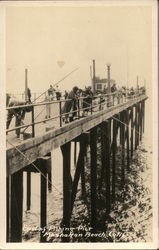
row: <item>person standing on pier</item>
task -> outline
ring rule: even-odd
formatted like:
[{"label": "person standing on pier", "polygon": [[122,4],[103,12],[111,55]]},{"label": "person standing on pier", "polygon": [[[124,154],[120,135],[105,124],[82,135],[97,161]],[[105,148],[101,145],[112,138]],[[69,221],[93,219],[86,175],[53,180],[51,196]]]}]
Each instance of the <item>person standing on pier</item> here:
[{"label": "person standing on pier", "polygon": [[[13,117],[15,116],[15,127],[16,127],[20,126],[24,124],[25,113],[26,111],[24,106],[24,108],[18,107],[20,108],[10,109],[8,111],[6,126],[6,130],[7,128],[8,130]],[[8,101],[7,105],[8,107],[12,107],[16,106],[25,105],[26,103],[25,101],[17,100],[12,98],[8,96],[7,97],[7,101]],[[20,128],[17,128],[16,131],[17,138],[20,139]],[[9,98],[9,102],[8,100]]]},{"label": "person standing on pier", "polygon": [[[76,86],[74,87],[73,87],[72,91],[68,94],[67,98],[62,110],[62,114],[69,113],[71,110],[71,108],[73,112],[72,115],[71,119],[72,121],[74,117],[75,117],[78,103],[77,104],[78,92],[79,88]],[[68,123],[69,114],[66,114],[65,117],[65,123]]]},{"label": "person standing on pier", "polygon": [[56,95],[56,99],[59,100],[61,99],[61,93],[59,89],[59,87],[60,86],[56,85],[56,91],[55,89]]},{"label": "person standing on pier", "polygon": [[68,93],[65,89],[64,98],[67,99],[68,97]]},{"label": "person standing on pier", "polygon": [[84,111],[82,112],[84,112],[84,116],[88,114],[88,113],[91,108],[93,96],[93,93],[91,89],[91,86],[87,87],[85,87],[85,91],[83,91],[83,97],[84,95],[83,104]]},{"label": "person standing on pier", "polygon": [[46,107],[46,114],[45,119],[49,119],[51,116],[51,104],[48,102],[51,102],[53,99],[53,93],[51,89],[51,92],[49,88],[48,93],[45,99],[45,102],[47,102]]}]

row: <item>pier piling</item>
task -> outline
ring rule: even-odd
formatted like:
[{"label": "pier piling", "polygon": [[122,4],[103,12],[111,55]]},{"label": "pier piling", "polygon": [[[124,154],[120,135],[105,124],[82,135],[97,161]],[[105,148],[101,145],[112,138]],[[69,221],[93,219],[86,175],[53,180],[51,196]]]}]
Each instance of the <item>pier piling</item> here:
[{"label": "pier piling", "polygon": [[90,132],[90,145],[91,163],[91,222],[92,232],[96,232],[97,216],[97,203],[96,205],[97,199],[96,195],[97,189],[96,187],[97,183],[97,129],[95,126]]},{"label": "pier piling", "polygon": [[[62,151],[63,157],[63,224],[64,228],[63,229],[63,233],[67,235],[69,234],[70,221],[71,211],[71,173],[70,171],[71,167],[71,146],[71,142],[69,142],[60,147]],[[64,237],[61,239],[65,242],[67,242],[69,241],[69,237]]]},{"label": "pier piling", "polygon": [[126,137],[127,145],[127,170],[129,170],[129,111],[127,108],[126,112],[125,116],[126,114],[126,123],[127,127],[126,125],[126,132],[127,130],[126,134],[127,138]]},{"label": "pier piling", "polygon": [[131,159],[133,156],[133,147],[134,139],[133,141],[134,137],[134,109],[135,108],[131,107]]},{"label": "pier piling", "polygon": [[117,128],[117,122],[114,118],[113,120],[113,134],[112,149],[112,200],[114,203],[115,199],[115,188],[116,184],[115,186],[116,182],[116,156],[117,140],[116,142],[117,130],[116,132]]},{"label": "pier piling", "polygon": [[41,171],[41,191],[40,195],[41,199],[40,204],[40,229],[41,227],[40,236],[40,242],[46,242],[45,230],[47,223],[47,172],[46,165],[45,167],[46,162],[43,162],[41,159],[41,164],[45,165],[44,166],[42,170]]},{"label": "pier piling", "polygon": [[125,123],[124,114],[124,110],[121,114],[121,123],[122,121],[121,128],[121,133],[122,149],[122,162],[121,177],[121,186],[123,186],[125,181]]}]

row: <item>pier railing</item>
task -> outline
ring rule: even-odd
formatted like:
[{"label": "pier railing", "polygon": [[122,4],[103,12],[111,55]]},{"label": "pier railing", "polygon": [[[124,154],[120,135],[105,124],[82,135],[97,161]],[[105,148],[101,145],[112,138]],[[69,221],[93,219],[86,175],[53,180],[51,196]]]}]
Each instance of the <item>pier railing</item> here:
[{"label": "pier railing", "polygon": [[[24,129],[22,133],[26,132],[25,131],[28,127],[32,127],[32,137],[36,136],[35,135],[35,125],[41,124],[53,120],[59,119],[59,126],[62,127],[65,123],[65,118],[69,116],[69,122],[71,122],[75,119],[80,119],[87,115],[87,116],[104,109],[108,109],[110,107],[120,105],[118,104],[126,102],[129,100],[138,97],[143,94],[143,90],[136,90],[133,95],[129,95],[125,92],[118,91],[108,94],[101,94],[92,96],[89,96],[90,102],[86,102],[88,96],[84,97],[80,97],[76,98],[76,108],[73,110],[66,113],[63,113],[63,109],[64,105],[68,102],[73,102],[73,100],[71,99],[59,100],[47,102],[43,102],[23,105],[8,107],[5,109],[9,112],[12,112],[12,110],[15,116],[17,115],[16,110],[20,109],[24,110],[28,109],[31,114],[31,123],[26,124],[19,126],[14,127],[6,130],[7,134],[18,129]],[[57,104],[59,108],[59,114],[54,116],[50,116],[50,118],[42,119],[38,121],[36,121],[36,120],[41,113],[48,108],[52,108],[51,107],[52,104]],[[44,108],[39,112],[37,116],[35,116],[35,107],[41,107],[44,106]],[[83,106],[85,103],[86,107],[84,109]],[[85,114],[85,111],[87,111],[87,114]]]}]

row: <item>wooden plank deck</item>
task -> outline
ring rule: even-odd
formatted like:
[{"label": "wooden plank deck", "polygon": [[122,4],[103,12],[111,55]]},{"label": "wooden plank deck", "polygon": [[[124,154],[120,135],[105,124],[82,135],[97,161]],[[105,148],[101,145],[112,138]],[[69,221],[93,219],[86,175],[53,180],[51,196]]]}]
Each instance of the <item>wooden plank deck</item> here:
[{"label": "wooden plank deck", "polygon": [[12,174],[18,171],[33,162],[38,158],[44,156],[52,150],[56,148],[61,146],[77,137],[81,134],[89,130],[94,127],[124,110],[136,104],[137,103],[147,99],[147,95],[143,95],[136,98],[130,100],[125,103],[119,104],[118,106],[114,106],[104,110],[102,110],[96,113],[81,119],[65,125],[63,127],[52,130],[45,132],[40,129],[41,133],[34,138],[29,139],[26,141],[24,141],[15,147],[7,148],[7,176]]}]

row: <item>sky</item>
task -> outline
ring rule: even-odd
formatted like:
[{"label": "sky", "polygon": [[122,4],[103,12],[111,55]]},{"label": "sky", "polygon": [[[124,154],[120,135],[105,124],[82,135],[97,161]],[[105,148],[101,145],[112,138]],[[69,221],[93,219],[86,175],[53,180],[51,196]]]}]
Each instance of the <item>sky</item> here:
[{"label": "sky", "polygon": [[75,84],[81,88],[91,84],[90,71],[90,66],[94,58],[96,62],[96,75],[106,79],[107,75],[107,63],[111,63],[111,78],[116,80],[118,85],[136,86],[136,82],[137,74],[139,77],[139,84],[143,86],[145,78],[148,88],[151,88],[152,74],[152,6],[86,6],[65,6],[33,7],[6,7],[6,90],[10,93],[20,93],[25,91],[25,68],[28,68],[28,85],[32,92],[41,92],[46,90],[50,84],[54,84],[70,72],[77,68],[77,70],[59,84],[61,90],[70,90]]}]

